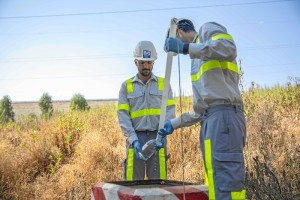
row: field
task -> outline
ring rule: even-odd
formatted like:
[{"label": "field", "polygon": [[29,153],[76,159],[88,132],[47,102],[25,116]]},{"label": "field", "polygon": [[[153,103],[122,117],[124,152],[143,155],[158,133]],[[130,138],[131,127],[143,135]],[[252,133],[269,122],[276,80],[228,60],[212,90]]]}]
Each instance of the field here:
[{"label": "field", "polygon": [[[51,119],[46,121],[39,117],[39,110],[36,103],[14,103],[13,107],[16,114],[16,122],[8,124],[0,125],[0,199],[90,199],[91,186],[97,183],[102,182],[122,180],[122,162],[125,156],[125,141],[118,124],[116,112],[117,105],[115,101],[106,102],[89,102],[92,108],[89,112],[75,112],[68,111],[68,102],[54,102],[55,114]],[[300,85],[294,86],[288,85],[284,87],[262,88],[253,88],[243,94],[247,124],[247,141],[245,149],[245,157],[247,174],[246,179],[247,199],[300,199]],[[168,150],[171,156],[168,162],[168,179],[177,180],[203,184],[204,180],[199,142],[199,134],[200,124],[176,130],[168,139]],[[192,97],[182,97],[182,105],[176,97],[177,115],[192,108]]]},{"label": "field", "polygon": [[[33,113],[36,115],[40,115],[41,113],[41,111],[37,102],[13,102],[13,104],[12,104],[14,112],[18,119],[21,115],[28,115],[32,113]],[[54,110],[59,111],[63,111],[65,112],[69,110],[70,105],[70,101],[55,101],[54,100],[53,105]],[[101,106],[104,105],[115,102],[115,104],[117,100],[87,100],[88,103],[91,108],[96,108]]]}]

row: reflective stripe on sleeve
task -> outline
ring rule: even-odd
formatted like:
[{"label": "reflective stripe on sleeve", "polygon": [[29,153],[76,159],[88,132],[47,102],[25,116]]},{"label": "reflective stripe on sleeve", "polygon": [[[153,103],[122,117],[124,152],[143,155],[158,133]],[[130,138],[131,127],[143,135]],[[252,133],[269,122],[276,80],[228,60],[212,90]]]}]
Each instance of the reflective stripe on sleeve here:
[{"label": "reflective stripe on sleeve", "polygon": [[130,105],[126,104],[118,104],[118,110],[123,110],[130,111]]},{"label": "reflective stripe on sleeve", "polygon": [[225,61],[211,60],[212,61],[208,61],[203,64],[200,69],[196,74],[191,75],[192,82],[198,81],[202,76],[204,73],[210,70],[218,68],[224,70],[230,70],[236,73],[238,73],[238,66],[234,63]]},{"label": "reflective stripe on sleeve", "polygon": [[225,39],[232,40],[233,42],[233,37],[231,35],[227,34],[218,34],[214,36],[210,39],[212,40]]}]

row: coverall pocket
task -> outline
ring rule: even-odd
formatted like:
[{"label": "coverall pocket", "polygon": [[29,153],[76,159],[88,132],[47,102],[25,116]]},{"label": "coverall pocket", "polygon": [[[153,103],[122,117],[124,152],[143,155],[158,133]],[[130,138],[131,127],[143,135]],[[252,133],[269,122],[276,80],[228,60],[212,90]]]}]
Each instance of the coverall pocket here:
[{"label": "coverall pocket", "polygon": [[129,101],[129,103],[131,107],[132,108],[137,105],[141,105],[142,103],[143,92],[139,91],[135,92],[131,94],[128,94],[127,97]]},{"label": "coverall pocket", "polygon": [[158,90],[150,90],[149,92],[151,95],[162,96],[163,92]]},{"label": "coverall pocket", "polygon": [[154,101],[151,101],[151,105],[148,106],[152,107],[160,107],[160,103],[159,105],[158,102],[161,103],[162,99],[162,91],[154,90],[150,90],[149,93],[151,97],[151,99]]},{"label": "coverall pocket", "polygon": [[244,158],[242,153],[216,153],[214,154],[215,166],[215,177],[216,181],[219,183],[218,189],[222,191],[240,191],[244,189],[244,179],[245,175],[244,164]]},{"label": "coverall pocket", "polygon": [[216,136],[217,143],[216,147],[216,151],[219,152],[229,151],[230,144],[229,140],[230,142],[230,135],[228,129],[224,128],[222,130],[221,128],[220,134],[219,132],[217,138]]}]

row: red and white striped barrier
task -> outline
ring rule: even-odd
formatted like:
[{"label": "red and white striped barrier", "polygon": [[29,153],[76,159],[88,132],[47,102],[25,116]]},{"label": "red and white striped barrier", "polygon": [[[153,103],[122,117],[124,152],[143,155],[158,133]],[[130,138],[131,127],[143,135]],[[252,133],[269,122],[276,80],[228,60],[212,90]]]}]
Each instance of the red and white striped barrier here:
[{"label": "red and white striped barrier", "polygon": [[200,185],[168,185],[167,181],[162,181],[165,182],[161,185],[157,184],[150,185],[152,184],[142,185],[133,185],[127,186],[123,184],[126,182],[119,182],[124,185],[117,184],[118,182],[106,183],[105,182],[97,184],[92,187],[91,200],[157,200],[161,199],[166,200],[183,200],[185,195],[185,200],[208,200],[207,192],[208,190],[206,186]]}]

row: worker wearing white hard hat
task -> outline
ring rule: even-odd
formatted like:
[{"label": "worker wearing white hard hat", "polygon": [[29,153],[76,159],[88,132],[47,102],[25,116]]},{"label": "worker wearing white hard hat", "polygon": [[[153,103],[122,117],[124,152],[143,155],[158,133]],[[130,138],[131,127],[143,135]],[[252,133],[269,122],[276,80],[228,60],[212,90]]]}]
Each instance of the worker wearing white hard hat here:
[{"label": "worker wearing white hard hat", "polygon": [[[139,72],[133,77],[123,82],[119,94],[117,113],[120,127],[126,139],[126,158],[124,162],[124,180],[130,181],[133,180],[156,179],[166,179],[167,177],[166,165],[167,155],[167,148],[162,148],[154,155],[146,161],[144,161],[141,155],[141,147],[148,141],[156,138],[159,124],[160,113],[164,83],[164,78],[156,76],[152,73],[154,62],[157,58],[157,52],[152,42],[148,41],[139,41],[133,53],[134,58],[134,62]],[[166,119],[170,119],[175,117],[175,105],[172,92],[170,88],[168,97]]]}]

